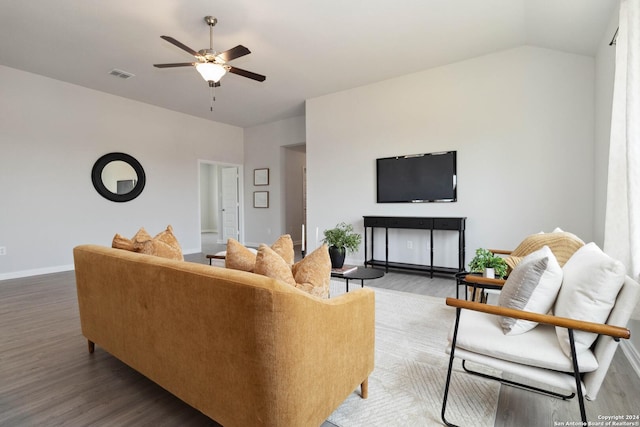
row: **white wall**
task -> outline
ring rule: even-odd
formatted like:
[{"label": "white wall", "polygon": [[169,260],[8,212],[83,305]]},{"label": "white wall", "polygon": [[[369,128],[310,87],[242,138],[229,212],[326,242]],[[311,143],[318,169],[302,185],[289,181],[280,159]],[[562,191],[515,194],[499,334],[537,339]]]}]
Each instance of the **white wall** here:
[{"label": "white wall", "polygon": [[[477,247],[513,248],[528,234],[559,227],[577,234],[588,241],[593,239],[594,171],[594,58],[525,46],[382,82],[308,100],[306,107],[308,197],[309,249],[314,248],[313,230],[329,228],[342,221],[354,224],[357,231],[363,231],[362,215],[435,216],[467,216],[467,263]],[[438,151],[458,150],[458,202],[433,204],[375,204],[375,158]],[[429,244],[400,232],[395,246],[407,251],[405,240],[413,239],[413,251],[425,251]],[[454,254],[450,236],[440,251]],[[352,256],[352,262],[363,262],[363,251]],[[418,260],[421,254],[408,255]],[[449,257],[442,264],[451,264]]]},{"label": "white wall", "polygon": [[[0,67],[0,184],[3,205],[0,210],[0,246],[7,247],[7,256],[0,256],[0,279],[72,268],[72,247],[85,243],[109,245],[115,232],[131,237],[143,225],[153,236],[171,223],[185,253],[200,251],[200,235],[198,192],[198,159],[243,164],[243,129],[193,117],[5,67]],[[122,151],[135,157],[145,169],[147,183],[142,195],[129,203],[115,203],[102,198],[94,189],[91,182],[91,170],[95,161],[104,153]]]},{"label": "white wall", "polygon": [[[271,123],[244,129],[245,160],[244,164],[245,198],[245,244],[250,245],[257,245],[261,243],[272,243],[286,230],[285,219],[286,202],[285,191],[285,152],[283,146],[298,145],[305,142],[305,117],[295,117]],[[270,168],[270,182],[268,186],[253,186],[253,171],[257,168]],[[253,208],[253,191],[269,191],[269,209]]]}]

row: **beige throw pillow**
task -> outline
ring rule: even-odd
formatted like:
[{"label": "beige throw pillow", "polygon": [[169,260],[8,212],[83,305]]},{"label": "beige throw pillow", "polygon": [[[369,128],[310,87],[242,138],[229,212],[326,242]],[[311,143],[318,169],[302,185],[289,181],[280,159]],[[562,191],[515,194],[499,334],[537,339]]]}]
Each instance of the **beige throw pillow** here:
[{"label": "beige throw pillow", "polygon": [[[256,260],[256,253],[247,248],[235,239],[230,238],[227,242],[227,247],[225,259],[225,267],[228,268],[250,272],[254,272]],[[270,248],[275,252],[290,266],[294,263],[294,255],[293,242],[290,235],[286,234],[279,237]]]},{"label": "beige throw pillow", "polygon": [[172,225],[168,225],[166,229],[152,238],[140,243],[134,243],[134,247],[141,253],[171,259],[183,261],[184,259],[178,240],[173,233]]},{"label": "beige throw pillow", "polygon": [[319,247],[306,257],[297,263],[291,268],[283,258],[273,250],[264,244],[259,247],[257,254],[254,273],[277,279],[317,297],[324,298],[329,298],[329,289],[331,269],[331,263],[326,244]]},{"label": "beige throw pillow", "polygon": [[292,286],[296,286],[296,283],[290,267],[284,259],[272,249],[265,244],[261,244],[256,255],[255,268],[254,273],[282,281]]},{"label": "beige throw pillow", "polygon": [[294,258],[295,258],[292,238],[288,233],[279,237],[273,245],[271,245],[271,249],[281,256],[286,263],[290,266],[294,264]]},{"label": "beige throw pillow", "polygon": [[250,272],[253,272],[255,268],[256,258],[256,254],[251,251],[235,239],[229,238],[227,242],[225,261],[225,266],[226,268]]},{"label": "beige throw pillow", "polygon": [[312,295],[322,298],[328,298],[329,296],[331,269],[331,263],[328,251],[327,245],[325,243],[293,266],[292,271],[296,283],[296,287]]},{"label": "beige throw pillow", "polygon": [[168,225],[164,231],[152,238],[142,226],[132,239],[128,239],[119,234],[115,235],[112,241],[112,248],[123,249],[166,258],[178,260],[184,260],[181,248],[177,239],[173,233],[172,225]]},{"label": "beige throw pillow", "polygon": [[549,246],[561,268],[562,268],[569,258],[580,248],[584,246],[584,242],[574,234],[562,231],[555,231],[551,233],[540,233],[527,236],[512,252],[505,260],[512,271],[520,261],[527,255],[538,250],[544,246]]},{"label": "beige throw pillow", "polygon": [[121,249],[130,251],[134,251],[134,247],[133,242],[132,240],[121,235],[117,233],[116,233],[112,241],[112,248]]},{"label": "beige throw pillow", "polygon": [[146,241],[151,240],[152,237],[149,234],[144,228],[145,227],[141,227],[135,235],[131,239],[134,245],[134,249],[136,248],[136,244],[141,244],[145,242]]}]

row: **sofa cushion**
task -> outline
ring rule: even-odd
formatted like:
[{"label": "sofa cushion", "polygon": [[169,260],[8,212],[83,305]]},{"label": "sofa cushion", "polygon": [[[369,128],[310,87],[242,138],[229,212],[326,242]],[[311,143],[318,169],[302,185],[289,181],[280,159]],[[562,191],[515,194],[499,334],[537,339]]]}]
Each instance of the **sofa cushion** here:
[{"label": "sofa cushion", "polygon": [[[515,268],[509,276],[503,287],[498,300],[498,305],[505,307],[543,314],[547,314],[553,306],[562,282],[562,270],[548,245],[542,248],[526,256]],[[501,325],[506,335],[517,335],[528,331],[537,326],[537,322],[529,321],[507,317],[501,317]]]},{"label": "sofa cushion", "polygon": [[296,283],[290,266],[283,258],[267,245],[261,243],[256,256],[254,273],[269,277],[286,283],[295,287]]},{"label": "sofa cushion", "polygon": [[[500,323],[500,316],[468,310],[461,310],[456,346],[472,352],[512,362],[565,372],[571,372],[573,368],[571,358],[564,353],[557,339],[553,326],[544,324],[537,327],[524,334],[508,336],[503,333]],[[598,362],[592,352],[588,349],[578,356],[579,372],[590,372],[598,369]],[[450,329],[448,340],[452,341],[455,323]]]},{"label": "sofa cushion", "polygon": [[[598,323],[605,323],[623,284],[626,272],[622,263],[610,257],[601,250],[593,241],[579,249],[567,262],[563,268],[563,282],[554,306],[554,314],[557,316]],[[587,351],[597,338],[597,334],[581,331],[573,331],[577,354]],[[556,332],[561,346],[566,355],[570,355],[570,347],[567,329],[557,327]]]},{"label": "sofa cushion", "polygon": [[562,231],[558,228],[551,233],[540,233],[527,236],[512,252],[505,260],[510,269],[514,269],[517,264],[522,261],[523,257],[547,245],[554,254],[561,268],[573,254],[576,250],[585,245],[583,241],[575,235],[571,233]]},{"label": "sofa cushion", "polygon": [[[255,272],[256,254],[253,249],[247,248],[235,239],[230,238],[227,242],[227,247],[225,261],[225,267],[227,268],[251,272]],[[279,237],[270,248],[283,258],[286,263],[290,266],[294,263],[294,255],[293,242],[290,235],[286,234]]]},{"label": "sofa cushion", "polygon": [[323,298],[328,298],[329,296],[331,269],[331,262],[328,251],[327,245],[323,244],[292,267],[292,272],[296,283],[296,287],[310,294]]}]

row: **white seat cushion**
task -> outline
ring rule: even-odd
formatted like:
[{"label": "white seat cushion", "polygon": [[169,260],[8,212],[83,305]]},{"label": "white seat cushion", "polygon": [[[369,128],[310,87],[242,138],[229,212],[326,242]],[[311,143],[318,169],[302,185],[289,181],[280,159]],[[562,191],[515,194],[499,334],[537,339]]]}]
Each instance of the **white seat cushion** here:
[{"label": "white seat cushion", "polygon": [[[565,355],[558,341],[554,327],[542,324],[523,334],[509,336],[504,334],[500,322],[500,316],[477,312],[470,310],[462,310],[461,314],[456,346],[469,351],[512,362],[565,372],[573,372],[573,367],[571,359]],[[579,372],[590,372],[597,369],[598,363],[592,352],[588,350],[578,355]],[[453,327],[449,335],[449,342],[453,338]]]}]

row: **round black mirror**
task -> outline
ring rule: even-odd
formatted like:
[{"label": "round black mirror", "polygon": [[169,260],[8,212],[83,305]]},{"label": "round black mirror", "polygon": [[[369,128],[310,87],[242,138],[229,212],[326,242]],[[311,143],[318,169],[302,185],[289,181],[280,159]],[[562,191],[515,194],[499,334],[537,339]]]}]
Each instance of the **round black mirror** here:
[{"label": "round black mirror", "polygon": [[92,182],[97,192],[108,200],[116,202],[126,202],[134,199],[141,194],[146,182],[145,174],[141,165],[136,159],[129,155],[124,153],[108,153],[99,158],[94,165],[92,171]]}]

